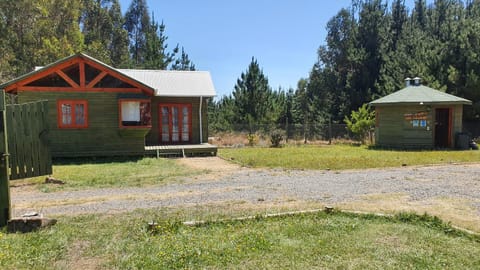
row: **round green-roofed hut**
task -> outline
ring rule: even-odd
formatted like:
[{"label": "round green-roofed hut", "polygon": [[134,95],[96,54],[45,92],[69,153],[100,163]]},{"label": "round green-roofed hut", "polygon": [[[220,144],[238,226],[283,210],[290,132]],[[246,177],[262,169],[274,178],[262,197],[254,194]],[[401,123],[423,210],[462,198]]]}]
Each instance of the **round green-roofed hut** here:
[{"label": "round green-roofed hut", "polygon": [[376,145],[381,147],[402,148],[451,148],[455,146],[456,134],[462,132],[463,112],[463,105],[472,105],[471,101],[421,85],[421,79],[417,77],[413,79],[406,78],[407,86],[403,89],[369,103],[375,108],[376,114],[375,139]]}]

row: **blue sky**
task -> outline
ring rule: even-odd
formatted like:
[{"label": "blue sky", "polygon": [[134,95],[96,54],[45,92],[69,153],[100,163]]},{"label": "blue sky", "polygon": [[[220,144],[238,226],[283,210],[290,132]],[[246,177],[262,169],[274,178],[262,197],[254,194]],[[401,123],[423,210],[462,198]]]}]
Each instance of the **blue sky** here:
[{"label": "blue sky", "polygon": [[[252,57],[256,58],[269,80],[270,86],[276,89],[280,86],[284,89],[291,87],[295,89],[299,79],[307,76],[317,57],[316,53],[319,46],[325,44],[327,22],[342,8],[350,6],[351,0],[239,0],[235,1],[221,0],[147,0],[147,5],[157,21],[165,21],[169,47],[173,47],[178,43],[183,46],[198,70],[207,70],[211,73],[218,97],[231,93],[238,78],[247,69]],[[130,4],[131,0],[120,0],[124,14]],[[406,3],[410,5],[415,0],[407,0]]]}]

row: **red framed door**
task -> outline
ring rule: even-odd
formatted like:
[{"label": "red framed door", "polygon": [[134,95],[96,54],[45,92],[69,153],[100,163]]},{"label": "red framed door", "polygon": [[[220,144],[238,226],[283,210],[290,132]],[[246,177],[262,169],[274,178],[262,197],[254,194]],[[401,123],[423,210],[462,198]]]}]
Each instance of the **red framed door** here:
[{"label": "red framed door", "polygon": [[192,115],[191,104],[178,104],[166,103],[164,104],[159,104],[159,139],[161,144],[176,144],[189,143],[191,142],[192,126]]},{"label": "red framed door", "polygon": [[446,148],[451,147],[452,138],[451,134],[452,134],[452,116],[453,108],[437,108],[435,111],[435,146],[441,148]]}]

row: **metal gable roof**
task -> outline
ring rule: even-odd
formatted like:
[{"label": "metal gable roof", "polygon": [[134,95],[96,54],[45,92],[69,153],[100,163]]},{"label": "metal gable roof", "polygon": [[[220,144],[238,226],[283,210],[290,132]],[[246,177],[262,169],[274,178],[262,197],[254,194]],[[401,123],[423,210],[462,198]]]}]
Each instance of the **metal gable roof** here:
[{"label": "metal gable roof", "polygon": [[465,99],[433,89],[422,85],[417,86],[410,86],[386,96],[376,100],[369,103],[375,106],[382,105],[405,104],[466,104],[468,105],[473,103],[469,100]]},{"label": "metal gable roof", "polygon": [[118,71],[155,89],[155,95],[158,96],[183,97],[212,97],[216,95],[214,86],[209,71],[177,71],[155,70],[123,69],[117,69]]}]

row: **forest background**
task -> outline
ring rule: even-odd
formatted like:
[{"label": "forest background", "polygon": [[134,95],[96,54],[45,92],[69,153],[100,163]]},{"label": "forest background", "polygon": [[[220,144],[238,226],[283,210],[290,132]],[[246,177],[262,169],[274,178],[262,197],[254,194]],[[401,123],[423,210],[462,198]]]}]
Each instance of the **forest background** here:
[{"label": "forest background", "polygon": [[[324,125],[329,122],[343,123],[344,118],[364,104],[402,88],[406,77],[421,77],[424,84],[436,89],[472,100],[474,105],[465,107],[465,121],[479,124],[480,106],[480,0],[436,0],[428,6],[425,0],[416,0],[413,9],[408,10],[404,0],[353,0],[350,7],[341,10],[328,21],[326,44],[319,47],[316,59],[312,59],[312,67],[308,78],[300,78],[296,89],[272,88],[256,57],[252,57],[250,65],[240,75],[230,95],[219,97],[209,103],[209,124],[212,131],[230,131],[252,126],[313,126]],[[42,66],[78,52],[83,52],[107,64],[120,68],[195,70],[195,66],[184,49],[178,44],[171,46],[167,41],[166,26],[151,14],[144,0],[133,0],[124,15],[117,0],[44,0],[40,1],[20,0],[1,0],[0,5],[0,74],[0,82],[4,82],[33,70],[35,66]]]}]

